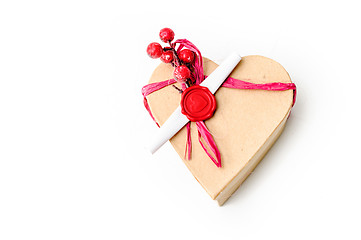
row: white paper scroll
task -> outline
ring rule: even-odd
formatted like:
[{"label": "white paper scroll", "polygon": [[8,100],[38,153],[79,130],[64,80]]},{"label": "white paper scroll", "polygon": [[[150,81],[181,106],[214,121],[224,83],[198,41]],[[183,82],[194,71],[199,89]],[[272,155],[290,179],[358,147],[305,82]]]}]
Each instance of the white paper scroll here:
[{"label": "white paper scroll", "polygon": [[[181,113],[181,107],[179,106],[172,114],[168,119],[158,130],[154,135],[152,140],[150,142],[148,148],[152,154],[156,152],[161,146],[171,138],[189,122],[189,120],[186,116]],[[218,66],[200,85],[208,88],[212,94],[214,94],[233,70],[237,66],[241,59],[241,57],[237,53],[233,53],[224,60],[221,65]]]}]

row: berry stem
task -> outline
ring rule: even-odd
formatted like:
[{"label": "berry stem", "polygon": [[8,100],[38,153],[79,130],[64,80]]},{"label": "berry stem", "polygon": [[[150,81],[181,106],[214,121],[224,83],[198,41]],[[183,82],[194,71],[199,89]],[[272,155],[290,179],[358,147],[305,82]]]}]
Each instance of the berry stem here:
[{"label": "berry stem", "polygon": [[169,45],[170,45],[170,49],[173,53],[175,57],[175,64],[176,66],[180,66],[181,64],[181,62],[176,52],[174,47],[172,45],[171,41],[168,41]]},{"label": "berry stem", "polygon": [[173,85],[172,85],[181,95],[183,92],[183,90],[178,88],[177,86]]},{"label": "berry stem", "polygon": [[[172,66],[175,67],[180,66],[181,64],[181,62],[175,49],[172,43],[170,42],[172,41],[168,41],[168,42],[170,46],[170,48],[166,48],[164,49],[170,50],[172,51],[175,57],[175,59],[174,64],[172,61]],[[185,81],[185,84],[187,88],[191,86],[192,79],[191,81],[191,79],[187,79],[187,81]],[[190,68],[191,66],[192,65],[187,63],[186,66]],[[183,92],[182,90],[180,93]]]}]

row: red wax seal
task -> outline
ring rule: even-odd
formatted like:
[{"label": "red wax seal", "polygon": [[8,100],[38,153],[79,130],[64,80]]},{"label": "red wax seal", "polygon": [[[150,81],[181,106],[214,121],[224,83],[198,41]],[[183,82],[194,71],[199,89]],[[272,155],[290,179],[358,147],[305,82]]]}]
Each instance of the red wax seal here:
[{"label": "red wax seal", "polygon": [[214,112],[216,108],[216,101],[214,96],[207,87],[196,85],[197,86],[192,86],[188,88],[182,93],[180,106],[181,104],[182,113],[187,116],[188,119],[193,122],[198,121],[206,120],[213,116]]}]

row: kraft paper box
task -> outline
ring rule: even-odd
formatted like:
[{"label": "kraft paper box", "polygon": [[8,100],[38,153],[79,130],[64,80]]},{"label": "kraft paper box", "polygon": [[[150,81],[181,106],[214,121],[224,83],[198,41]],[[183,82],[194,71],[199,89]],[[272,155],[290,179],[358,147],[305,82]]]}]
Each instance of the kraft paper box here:
[{"label": "kraft paper box", "polygon": [[[221,205],[226,201],[254,169],[282,132],[293,104],[293,90],[279,91],[269,91],[253,89],[236,89],[220,87],[215,95],[217,107],[213,117],[205,121],[206,125],[213,137],[221,154],[222,162],[222,167],[218,168],[209,158],[198,142],[198,134],[195,123],[191,122],[192,154],[190,160],[184,160],[186,141],[186,127],[182,128],[170,141],[174,148],[193,175],[211,197]],[[277,82],[286,83],[291,83],[289,75],[281,65],[273,60],[262,56],[245,56],[232,72],[230,77],[260,84]],[[150,109],[157,123],[161,126],[179,105],[181,95],[170,85],[147,96]],[[161,63],[154,71],[150,79],[149,83],[159,82],[173,78],[173,67],[169,64]],[[218,65],[207,58],[203,58],[204,74],[208,76]],[[179,83],[174,84],[180,88]]]}]

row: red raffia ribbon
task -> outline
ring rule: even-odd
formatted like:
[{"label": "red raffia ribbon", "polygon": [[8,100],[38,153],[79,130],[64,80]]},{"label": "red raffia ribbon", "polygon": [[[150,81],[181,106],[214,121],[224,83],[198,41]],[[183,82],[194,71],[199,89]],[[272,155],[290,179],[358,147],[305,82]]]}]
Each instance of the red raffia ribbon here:
[{"label": "red raffia ribbon", "polygon": [[[293,99],[292,107],[295,103],[296,97],[296,87],[294,83],[282,83],[278,82],[261,84],[257,84],[228,77],[221,86],[224,87],[238,89],[252,89],[256,90],[279,91],[294,90]],[[199,142],[206,153],[215,164],[217,167],[221,167],[221,155],[211,134],[207,128],[204,121],[197,121],[196,124],[198,132],[198,138]],[[177,51],[178,54],[181,49],[185,47],[195,52],[196,58],[192,66],[194,70],[192,74],[192,78],[194,81],[195,85],[199,85],[207,76],[204,75],[203,68],[203,61],[201,53],[196,47],[196,46],[186,39],[179,39],[174,42],[173,45],[179,44]],[[144,105],[152,118],[159,128],[159,125],[152,114],[146,96],[165,87],[176,83],[176,79],[170,79],[160,82],[152,83],[147,85],[142,88],[142,94],[144,98]],[[190,159],[192,150],[191,133],[191,127],[190,122],[186,125],[187,135],[185,157],[186,159]],[[186,87],[184,83],[181,84],[183,91]]]}]

